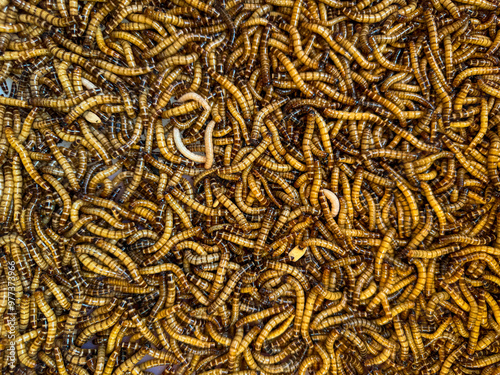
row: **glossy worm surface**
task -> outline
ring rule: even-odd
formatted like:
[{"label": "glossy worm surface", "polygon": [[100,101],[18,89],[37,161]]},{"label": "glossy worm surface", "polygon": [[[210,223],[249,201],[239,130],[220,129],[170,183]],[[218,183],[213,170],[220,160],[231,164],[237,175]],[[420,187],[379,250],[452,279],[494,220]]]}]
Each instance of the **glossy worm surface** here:
[{"label": "glossy worm surface", "polygon": [[500,25],[498,0],[103,0],[0,0],[0,309],[0,373],[16,375],[136,375],[167,374],[219,375],[295,374],[344,375],[385,374],[500,375]]}]

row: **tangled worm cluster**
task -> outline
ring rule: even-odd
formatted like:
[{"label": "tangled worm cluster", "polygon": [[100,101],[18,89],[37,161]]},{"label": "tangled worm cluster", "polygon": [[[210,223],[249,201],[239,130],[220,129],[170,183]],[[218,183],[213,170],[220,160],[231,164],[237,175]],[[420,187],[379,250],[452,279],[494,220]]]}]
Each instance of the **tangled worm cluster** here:
[{"label": "tangled worm cluster", "polygon": [[0,370],[1,374],[145,375],[161,365],[163,374],[243,375],[270,374],[482,374],[500,374],[500,211],[500,24],[498,0],[209,0],[89,0],[0,0],[0,109]]}]

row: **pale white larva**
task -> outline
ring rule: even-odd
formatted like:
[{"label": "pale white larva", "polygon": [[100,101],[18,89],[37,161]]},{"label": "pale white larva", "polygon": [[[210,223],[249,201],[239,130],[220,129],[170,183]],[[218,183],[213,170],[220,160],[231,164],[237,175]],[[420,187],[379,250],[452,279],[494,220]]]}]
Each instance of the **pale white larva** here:
[{"label": "pale white larva", "polygon": [[331,204],[331,212],[334,218],[338,215],[340,208],[340,204],[339,200],[336,195],[336,194],[331,191],[327,189],[323,189],[323,193],[324,193],[326,198],[328,198]]}]

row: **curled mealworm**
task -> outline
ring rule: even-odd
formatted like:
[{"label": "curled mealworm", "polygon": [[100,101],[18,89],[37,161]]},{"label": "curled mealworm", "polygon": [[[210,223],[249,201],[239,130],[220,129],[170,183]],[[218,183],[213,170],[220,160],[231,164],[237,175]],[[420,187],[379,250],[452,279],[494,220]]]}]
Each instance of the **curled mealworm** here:
[{"label": "curled mealworm", "polygon": [[193,100],[200,104],[204,109],[206,111],[210,111],[211,107],[209,103],[201,95],[194,92],[188,92],[176,100],[179,102],[184,102],[189,100]]},{"label": "curled mealworm", "polygon": [[192,152],[185,146],[182,140],[181,134],[179,129],[174,127],[173,130],[173,136],[175,144],[180,153],[186,157],[187,158],[197,163],[203,163],[207,162],[207,157],[205,156],[199,155]]},{"label": "curled mealworm", "polygon": [[331,210],[333,217],[337,216],[340,210],[340,203],[338,198],[336,194],[331,191],[327,189],[322,189],[323,193],[325,194],[326,198],[328,198],[331,204],[332,205]]}]

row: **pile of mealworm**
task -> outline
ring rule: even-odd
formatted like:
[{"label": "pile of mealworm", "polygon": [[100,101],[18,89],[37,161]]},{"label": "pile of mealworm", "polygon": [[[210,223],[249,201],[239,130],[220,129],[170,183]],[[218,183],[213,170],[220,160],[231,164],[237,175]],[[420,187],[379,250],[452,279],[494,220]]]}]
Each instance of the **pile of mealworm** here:
[{"label": "pile of mealworm", "polygon": [[304,374],[332,375],[395,374],[500,374],[500,31],[499,0],[209,0],[0,0],[0,195],[0,374],[118,375],[187,374],[211,375]]}]

